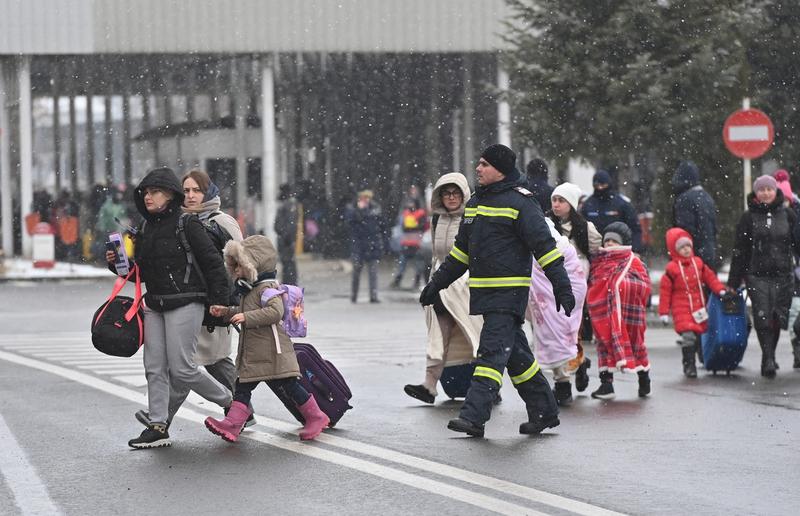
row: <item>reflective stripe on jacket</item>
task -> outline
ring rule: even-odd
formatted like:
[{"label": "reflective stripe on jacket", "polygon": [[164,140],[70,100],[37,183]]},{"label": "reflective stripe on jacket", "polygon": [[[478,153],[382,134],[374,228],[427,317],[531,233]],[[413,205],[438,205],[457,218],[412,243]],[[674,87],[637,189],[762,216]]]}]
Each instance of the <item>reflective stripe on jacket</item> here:
[{"label": "reflective stripe on jacket", "polygon": [[538,203],[528,191],[523,188],[524,182],[502,181],[485,187],[479,187],[467,204],[455,243],[446,260],[433,276],[432,281],[442,289],[459,277],[468,269],[470,274],[470,314],[477,315],[489,312],[509,312],[523,318],[528,299],[528,294],[531,278],[531,253],[543,268],[562,263],[564,258],[557,249]]}]

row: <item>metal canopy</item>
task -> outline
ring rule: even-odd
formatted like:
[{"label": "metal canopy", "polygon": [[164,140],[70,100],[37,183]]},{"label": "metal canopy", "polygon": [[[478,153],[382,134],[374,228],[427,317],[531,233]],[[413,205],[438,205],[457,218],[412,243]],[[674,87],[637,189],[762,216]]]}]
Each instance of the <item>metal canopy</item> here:
[{"label": "metal canopy", "polygon": [[339,52],[489,52],[506,46],[500,35],[505,31],[502,21],[509,11],[503,0],[196,0],[0,0],[0,54],[134,54],[191,53]]}]

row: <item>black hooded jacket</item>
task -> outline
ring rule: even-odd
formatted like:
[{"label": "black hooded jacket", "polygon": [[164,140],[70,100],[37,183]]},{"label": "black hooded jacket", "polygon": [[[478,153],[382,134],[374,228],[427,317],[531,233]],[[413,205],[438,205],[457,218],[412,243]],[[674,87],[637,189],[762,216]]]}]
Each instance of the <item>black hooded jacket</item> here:
[{"label": "black hooded jacket", "polygon": [[735,242],[728,280],[728,285],[733,288],[738,288],[747,276],[764,277],[791,277],[793,272],[794,256],[797,252],[799,240],[797,218],[793,210],[786,208],[783,204],[784,199],[782,191],[776,190],[776,197],[772,203],[766,204],[757,201],[753,192],[748,195],[748,210],[742,214],[736,228]]},{"label": "black hooded jacket", "polygon": [[563,257],[557,248],[539,205],[531,195],[516,189],[526,185],[518,176],[508,176],[502,181],[486,186],[480,186],[467,203],[453,249],[430,280],[439,289],[445,288],[469,270],[470,300],[470,313],[476,315],[493,312],[512,313],[522,320],[528,303],[532,268],[531,253],[535,256],[553,285],[570,285],[569,278],[563,266]]},{"label": "black hooded jacket", "polygon": [[[172,310],[194,302],[228,305],[229,289],[228,277],[221,257],[198,218],[192,215],[186,220],[185,233],[198,266],[203,273],[207,287],[195,268],[188,266],[187,256],[180,243],[177,228],[184,196],[179,182],[172,170],[166,167],[151,170],[134,191],[136,208],[145,219],[135,238],[135,263],[139,266],[142,280],[146,286],[145,302],[148,308],[158,311]],[[165,209],[158,213],[148,213],[144,203],[144,190],[148,187],[156,187],[172,192],[174,196]]]},{"label": "black hooded jacket", "polygon": [[691,236],[693,240],[695,253],[708,265],[713,269],[717,268],[719,262],[716,250],[716,209],[714,201],[708,193],[700,186],[699,171],[696,165],[690,161],[683,161],[678,167],[673,175],[671,182],[675,200],[673,206],[673,226],[685,229]]}]

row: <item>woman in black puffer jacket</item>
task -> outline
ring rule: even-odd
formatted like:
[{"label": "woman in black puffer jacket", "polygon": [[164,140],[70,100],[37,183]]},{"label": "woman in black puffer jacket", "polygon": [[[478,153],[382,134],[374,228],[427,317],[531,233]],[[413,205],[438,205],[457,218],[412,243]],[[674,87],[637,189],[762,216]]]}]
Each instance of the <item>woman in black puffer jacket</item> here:
[{"label": "woman in black puffer jacket", "polygon": [[736,228],[736,238],[728,281],[728,285],[735,289],[745,282],[752,305],[753,322],[762,352],[761,375],[770,378],[774,377],[778,366],[775,361],[775,352],[781,329],[787,329],[793,288],[793,260],[798,244],[797,218],[794,211],[785,207],[783,195],[772,176],[762,175],[754,182],[753,191],[748,197],[748,210],[743,213]]},{"label": "woman in black puffer jacket", "polygon": [[[171,445],[167,429],[170,423],[168,416],[170,380],[185,385],[206,399],[226,408],[230,406],[232,395],[229,389],[218,382],[205,371],[197,367],[193,359],[197,344],[197,337],[205,312],[204,303],[227,305],[229,297],[229,285],[222,258],[196,215],[185,218],[185,237],[191,247],[196,264],[190,264],[178,233],[178,224],[184,195],[182,186],[170,168],[158,168],[149,172],[134,192],[137,209],[145,220],[135,236],[135,260],[146,288],[144,314],[144,364],[148,387],[149,424],[139,437],[128,442],[132,448],[151,448]],[[113,252],[107,259],[113,260]],[[195,266],[202,272],[201,278]]]}]

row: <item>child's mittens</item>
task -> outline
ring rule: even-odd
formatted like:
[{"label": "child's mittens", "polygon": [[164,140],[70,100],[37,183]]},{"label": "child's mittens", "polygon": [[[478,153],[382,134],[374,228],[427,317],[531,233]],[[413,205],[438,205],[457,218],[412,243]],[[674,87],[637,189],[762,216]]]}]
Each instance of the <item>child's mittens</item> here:
[{"label": "child's mittens", "polygon": [[659,319],[664,326],[667,326],[669,323],[669,316],[667,315],[661,315]]}]

